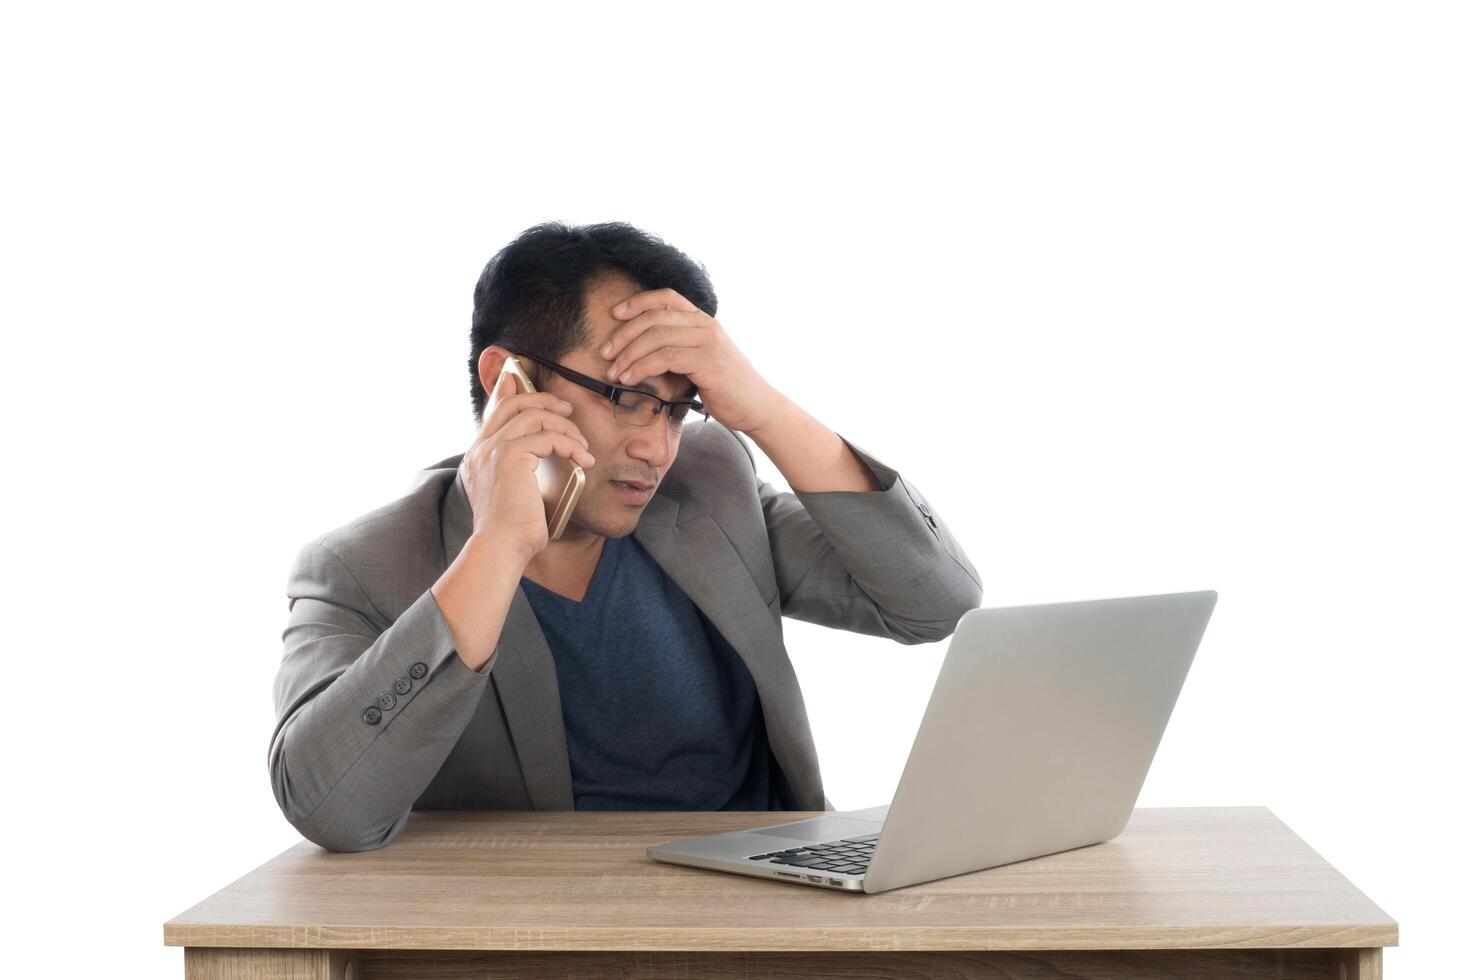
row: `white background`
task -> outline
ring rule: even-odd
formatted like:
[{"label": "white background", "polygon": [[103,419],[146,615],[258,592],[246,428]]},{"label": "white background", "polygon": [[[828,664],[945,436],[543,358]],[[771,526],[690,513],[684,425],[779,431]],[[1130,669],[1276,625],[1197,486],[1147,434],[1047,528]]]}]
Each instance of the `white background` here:
[{"label": "white background", "polygon": [[[1266,805],[1403,925],[1387,976],[1442,976],[1461,968],[1464,625],[1466,227],[1466,21],[1451,4],[1158,4],[985,9],[671,5],[465,11],[439,7],[25,5],[0,23],[4,150],[5,648],[12,662],[3,721],[9,757],[6,879],[24,906],[6,967],[58,944],[69,971],[180,977],[182,951],[162,946],[162,923],[300,840],[273,802],[265,768],[288,565],[300,543],[402,493],[418,468],[465,448],[473,434],[464,368],[473,283],[492,252],[539,220],[630,220],[706,263],[721,299],[719,319],[771,383],[920,486],[979,567],[990,606],[1212,587],[1220,601],[1139,805]],[[910,647],[786,621],[832,800],[841,809],[884,803],[895,786],[945,644]],[[881,700],[887,725],[855,721]]]}]

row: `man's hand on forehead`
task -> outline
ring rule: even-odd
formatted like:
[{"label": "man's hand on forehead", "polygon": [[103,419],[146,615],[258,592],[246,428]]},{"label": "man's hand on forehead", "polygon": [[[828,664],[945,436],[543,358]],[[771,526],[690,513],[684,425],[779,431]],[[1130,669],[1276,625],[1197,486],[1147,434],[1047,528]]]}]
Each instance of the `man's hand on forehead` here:
[{"label": "man's hand on forehead", "polygon": [[612,363],[603,375],[609,382],[629,386],[665,373],[687,376],[712,417],[734,431],[748,431],[760,425],[775,406],[776,393],[732,342],[721,324],[674,290],[665,288],[640,292],[611,308],[613,317],[621,321],[599,352]]}]

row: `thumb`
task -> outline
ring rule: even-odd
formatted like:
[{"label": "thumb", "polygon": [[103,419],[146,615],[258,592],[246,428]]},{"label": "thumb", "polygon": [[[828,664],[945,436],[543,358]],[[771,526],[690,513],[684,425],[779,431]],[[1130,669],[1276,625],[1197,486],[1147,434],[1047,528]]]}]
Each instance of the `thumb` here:
[{"label": "thumb", "polygon": [[514,394],[513,379],[508,373],[503,372],[489,391],[482,417],[482,423],[488,423],[492,411],[503,399]]},{"label": "thumb", "polygon": [[515,378],[510,372],[502,370],[495,386],[495,392],[497,399],[513,396],[517,391],[517,386]]}]

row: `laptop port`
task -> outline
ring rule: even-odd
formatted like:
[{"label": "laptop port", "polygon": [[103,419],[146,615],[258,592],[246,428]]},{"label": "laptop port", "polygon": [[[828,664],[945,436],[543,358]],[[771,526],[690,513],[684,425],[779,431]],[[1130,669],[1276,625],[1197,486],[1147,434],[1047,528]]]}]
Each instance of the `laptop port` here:
[{"label": "laptop port", "polygon": [[816,883],[823,883],[824,879],[823,876],[807,876],[807,880]]},{"label": "laptop port", "polygon": [[845,885],[843,880],[832,878],[827,879],[829,884],[841,887]]},{"label": "laptop port", "polygon": [[797,874],[782,871],[778,871],[774,873],[779,876],[798,879],[802,876]]}]

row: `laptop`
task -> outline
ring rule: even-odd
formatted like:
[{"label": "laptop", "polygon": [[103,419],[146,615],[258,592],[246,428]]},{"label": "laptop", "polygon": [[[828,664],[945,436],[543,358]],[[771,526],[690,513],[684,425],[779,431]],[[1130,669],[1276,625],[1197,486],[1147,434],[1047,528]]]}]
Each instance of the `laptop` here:
[{"label": "laptop", "polygon": [[[972,609],[963,616],[955,629],[895,794],[888,805],[648,846],[652,860],[868,895],[1111,840],[1125,828],[1215,604],[1217,592],[1202,591],[1052,604]],[[881,724],[881,704],[871,711],[873,724]]]}]

